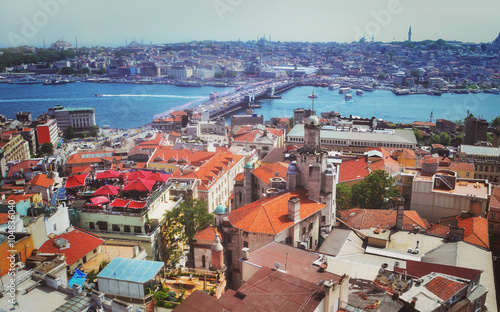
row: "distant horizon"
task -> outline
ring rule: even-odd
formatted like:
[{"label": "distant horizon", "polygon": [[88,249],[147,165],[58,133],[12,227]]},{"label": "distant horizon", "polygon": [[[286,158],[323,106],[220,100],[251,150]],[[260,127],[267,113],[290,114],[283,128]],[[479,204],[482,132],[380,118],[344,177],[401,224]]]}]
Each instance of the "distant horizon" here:
[{"label": "distant horizon", "polygon": [[407,41],[410,25],[412,29],[412,41],[433,40],[448,38],[467,43],[491,43],[500,31],[500,21],[496,14],[500,6],[498,0],[483,0],[480,6],[466,6],[451,0],[434,1],[430,0],[374,0],[369,2],[361,0],[342,1],[318,0],[312,3],[296,0],[279,1],[275,0],[217,0],[167,1],[153,0],[143,1],[123,0],[118,3],[93,0],[82,1],[66,0],[28,0],[24,1],[0,1],[0,48],[21,46],[26,44],[42,48],[44,38],[46,47],[63,37],[74,46],[78,36],[79,46],[106,46],[115,47],[124,46],[127,37],[129,42],[134,38],[145,43],[166,44],[211,40],[224,42],[241,40],[245,42],[271,36],[271,41],[290,42],[321,42],[352,43],[365,36],[366,40],[386,43]]},{"label": "distant horizon", "polygon": [[[157,45],[168,45],[175,44],[211,42],[221,42],[219,43],[229,42],[233,43],[238,42],[246,43],[247,42],[256,42],[262,38],[257,39],[241,40],[224,40],[206,39],[183,41],[157,43],[149,41],[141,44],[140,40],[135,39],[142,46]],[[103,47],[104,48],[115,48],[128,47],[134,39],[132,37],[131,40],[127,40],[127,46],[125,42],[121,45],[117,43],[115,44],[81,44],[78,41],[78,49],[83,48]],[[301,41],[295,40],[285,41],[273,40],[270,42],[289,43],[308,43],[313,44],[317,43],[326,44],[332,43],[335,44],[346,44],[359,43],[359,41],[346,42],[328,41]],[[435,39],[426,39],[411,41],[411,43],[418,43],[426,41],[436,41],[441,39],[447,42],[457,42],[461,44],[491,44],[497,37],[488,42],[468,42],[457,40],[441,38]],[[46,45],[45,49],[51,49],[51,44],[63,39],[64,41],[69,43],[72,45],[71,49],[76,49],[76,37],[73,41],[62,38],[59,38],[54,41],[48,42],[46,41],[45,45]],[[373,43],[380,43],[384,44],[397,43],[404,43],[409,41],[374,41]],[[23,46],[12,46],[8,47],[0,47],[0,49],[5,49],[18,48]],[[42,46],[34,45],[29,45],[37,48],[44,48],[42,43]],[[366,40],[366,43],[372,43],[370,40]],[[269,41],[266,37],[265,41]]]}]

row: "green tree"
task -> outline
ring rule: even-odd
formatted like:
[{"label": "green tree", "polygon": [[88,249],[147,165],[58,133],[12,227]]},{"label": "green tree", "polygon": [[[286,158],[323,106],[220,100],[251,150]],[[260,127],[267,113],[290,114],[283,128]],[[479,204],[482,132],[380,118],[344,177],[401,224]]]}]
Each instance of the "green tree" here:
[{"label": "green tree", "polygon": [[319,70],[316,72],[317,77],[318,76],[322,76],[323,75],[323,71]]},{"label": "green tree", "polygon": [[64,75],[70,75],[75,73],[75,69],[71,67],[63,67],[60,71],[61,74]]},{"label": "green tree", "polygon": [[218,72],[220,73],[215,73],[214,76],[216,78],[224,78],[224,73],[222,72]]},{"label": "green tree", "polygon": [[383,73],[380,73],[377,78],[380,80],[384,80],[388,77]]},{"label": "green tree", "polygon": [[352,206],[356,207],[372,209],[381,209],[385,208],[385,200],[394,198],[400,195],[400,193],[394,182],[393,178],[384,170],[375,170],[367,176],[361,181],[355,184],[352,188]]},{"label": "green tree", "polygon": [[496,118],[492,120],[492,124],[491,122],[492,127],[500,127],[500,116],[497,116]]},{"label": "green tree", "polygon": [[415,128],[413,128],[413,130],[415,137],[417,141],[417,143],[421,144],[423,141],[423,136],[420,131],[419,129]]},{"label": "green tree", "polygon": [[45,155],[49,156],[53,154],[54,152],[54,148],[52,143],[50,142],[46,143],[43,143],[40,148],[40,154],[45,156]]},{"label": "green tree", "polygon": [[488,142],[493,143],[493,138],[490,133],[487,133],[486,140]]},{"label": "green tree", "polygon": [[412,69],[411,74],[412,76],[416,78],[420,77],[421,73],[420,70],[416,69]]},{"label": "green tree", "polygon": [[103,75],[107,74],[107,69],[105,68],[100,68],[98,72],[97,70],[97,74],[99,75]]},{"label": "green tree", "polygon": [[90,130],[89,135],[93,137],[97,137],[99,134],[99,128],[96,124],[96,126],[92,126]]},{"label": "green tree", "polygon": [[446,132],[442,132],[439,137],[440,140],[440,144],[447,146],[451,145],[451,140],[452,140],[450,135]]},{"label": "green tree", "polygon": [[455,136],[456,137],[452,139],[452,145],[457,147],[461,145],[463,142],[463,134],[459,134]]},{"label": "green tree", "polygon": [[76,135],[72,126],[69,126],[65,131],[64,129],[64,134],[63,132],[64,137],[66,140],[70,140],[76,137]]},{"label": "green tree", "polygon": [[168,261],[171,267],[178,263],[182,254],[182,245],[187,243],[190,247],[190,257],[193,258],[193,246],[192,242],[195,235],[199,230],[213,223],[214,217],[212,213],[208,213],[207,203],[201,201],[195,200],[193,201],[186,201],[166,213],[166,223],[162,231],[162,235],[164,243],[164,259]]},{"label": "green tree", "polygon": [[337,208],[340,212],[341,211],[351,208],[351,202],[352,194],[351,187],[344,183],[338,183],[336,187],[336,194]]}]

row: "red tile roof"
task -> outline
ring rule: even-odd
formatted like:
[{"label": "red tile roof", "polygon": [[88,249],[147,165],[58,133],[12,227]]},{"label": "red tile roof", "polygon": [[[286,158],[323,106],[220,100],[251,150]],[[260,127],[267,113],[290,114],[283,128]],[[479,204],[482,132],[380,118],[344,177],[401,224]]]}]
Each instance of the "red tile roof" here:
[{"label": "red tile roof", "polygon": [[[69,231],[56,236],[45,241],[39,249],[40,253],[61,253],[65,255],[67,264],[72,265],[80,259],[99,246],[104,243],[104,240],[97,236],[77,228],[74,228]],[[55,244],[55,240],[58,238],[63,238],[67,240],[69,244],[69,248],[59,249]]]},{"label": "red tile roof", "polygon": [[17,195],[15,194],[11,194],[6,200],[6,202],[8,202],[12,200],[16,202],[17,203],[21,201],[25,201],[29,200],[34,196],[37,194],[21,194]]},{"label": "red tile roof", "polygon": [[216,233],[218,234],[222,242],[222,234],[220,230],[216,227],[212,226],[209,226],[197,232],[194,237],[194,240],[198,240],[213,241]]},{"label": "red tile roof", "polygon": [[47,178],[49,177],[45,174],[39,174],[37,175],[31,179],[30,184],[33,186],[40,186],[46,188],[48,188],[54,184],[55,180],[53,179]]},{"label": "red tile roof", "polygon": [[448,265],[439,264],[424,262],[410,260],[406,260],[406,268],[395,267],[395,272],[405,273],[412,277],[420,278],[431,273],[440,273],[469,280],[469,281],[474,279],[484,271],[467,268]]},{"label": "red tile roof", "polygon": [[474,171],[474,165],[473,163],[457,162],[450,162],[449,168],[448,169],[455,171]]},{"label": "red tile roof", "polygon": [[233,226],[240,229],[248,232],[274,234],[275,235],[294,225],[294,222],[288,218],[288,200],[293,197],[298,197],[300,200],[300,219],[303,220],[327,206],[310,200],[307,196],[307,190],[300,188],[294,191],[281,194],[275,197],[263,199],[254,202],[231,212],[229,216],[229,220]]},{"label": "red tile roof", "polygon": [[[368,229],[379,226],[382,228],[390,229],[396,225],[397,210],[393,210],[363,209],[356,208],[347,210],[341,212],[341,219],[355,229]],[[420,217],[416,211],[412,211],[404,210],[403,226],[403,230],[410,231],[414,229],[414,225],[423,229],[426,229],[426,224]]]},{"label": "red tile roof", "polygon": [[7,213],[0,213],[0,225],[3,224],[7,223],[10,219],[9,218],[9,214]]},{"label": "red tile roof", "polygon": [[273,163],[263,166],[260,167],[252,171],[252,174],[262,181],[266,184],[269,184],[269,180],[277,175],[277,177],[280,177],[286,180],[286,173],[288,169],[288,164],[277,162],[278,163]]},{"label": "red tile roof", "polygon": [[492,194],[490,200],[490,207],[496,208],[500,208],[500,188],[492,188],[491,192]]},{"label": "red tile roof", "polygon": [[22,168],[24,173],[32,171],[31,170],[31,166],[36,167],[39,161],[40,160],[26,160],[9,167],[7,178],[8,177],[12,177],[15,172],[19,172]]},{"label": "red tile roof", "polygon": [[241,127],[236,134],[233,135],[233,140],[241,142],[245,141],[247,142],[251,142],[255,141],[256,138],[264,136],[264,132],[267,130],[267,138],[271,140],[273,140],[274,139],[270,136],[273,135],[279,137],[283,136],[284,132],[281,130],[273,128],[265,128],[266,130],[254,129],[256,128],[250,127]]},{"label": "red tile roof", "polygon": [[444,301],[448,300],[465,287],[467,287],[466,283],[454,281],[440,276],[438,276],[427,283],[425,287],[434,294]]},{"label": "red tile roof", "polygon": [[339,183],[350,181],[360,180],[364,179],[365,176],[369,175],[370,172],[368,168],[368,163],[365,157],[352,160],[344,161],[340,164],[339,169]]},{"label": "red tile roof", "polygon": [[429,231],[429,233],[440,236],[444,237],[448,234],[449,230],[449,225],[455,225],[460,228],[464,228],[464,241],[477,246],[484,248],[489,248],[488,223],[487,219],[479,217],[475,217],[461,216],[457,216],[442,218],[439,226],[433,225]]}]

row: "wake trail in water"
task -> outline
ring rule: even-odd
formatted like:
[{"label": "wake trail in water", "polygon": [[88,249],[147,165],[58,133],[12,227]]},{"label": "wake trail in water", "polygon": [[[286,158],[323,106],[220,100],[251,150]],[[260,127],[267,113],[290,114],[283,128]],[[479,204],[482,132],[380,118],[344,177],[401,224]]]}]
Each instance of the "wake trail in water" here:
[{"label": "wake trail in water", "polygon": [[201,96],[191,96],[171,95],[160,95],[140,94],[115,94],[117,95],[109,94],[101,94],[103,95],[99,95],[99,97],[147,97],[166,98],[176,98],[191,99],[195,99],[204,98]]}]

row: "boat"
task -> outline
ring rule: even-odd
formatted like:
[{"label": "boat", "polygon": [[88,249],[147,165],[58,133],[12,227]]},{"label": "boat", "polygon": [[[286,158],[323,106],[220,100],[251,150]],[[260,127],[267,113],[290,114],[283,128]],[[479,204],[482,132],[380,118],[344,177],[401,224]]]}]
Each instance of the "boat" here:
[{"label": "boat", "polygon": [[26,77],[15,80],[10,81],[10,84],[42,84],[43,82],[43,81],[27,76],[29,77]]},{"label": "boat", "polygon": [[352,101],[352,97],[353,98],[351,94],[345,94],[345,101]]},{"label": "boat", "polygon": [[484,93],[496,94],[498,95],[500,94],[500,90],[496,88],[490,88],[492,89],[488,89],[484,90]]},{"label": "boat", "polygon": [[363,90],[359,89],[356,91],[356,95],[361,96],[365,95],[364,94]]},{"label": "boat", "polygon": [[104,96],[100,93],[95,94],[96,97],[100,97]]},{"label": "boat", "polygon": [[307,97],[312,98],[318,98],[318,95],[313,93],[314,94],[312,94]]},{"label": "boat", "polygon": [[441,96],[442,94],[442,92],[438,90],[430,90],[432,91],[428,91],[427,94],[430,95],[437,96]]},{"label": "boat", "polygon": [[181,87],[202,87],[202,84],[199,82],[191,82],[182,81],[178,82],[174,85]]},{"label": "boat", "polygon": [[344,94],[352,92],[352,89],[349,87],[344,87],[339,89],[339,94]]},{"label": "boat", "polygon": [[373,92],[374,90],[375,89],[371,86],[366,85],[362,86],[361,85],[361,90],[369,92]]},{"label": "boat", "polygon": [[47,80],[43,82],[43,85],[60,85],[69,83],[75,81],[70,81],[66,79],[62,80],[58,79],[54,79],[52,80]]},{"label": "boat", "polygon": [[340,88],[340,84],[333,84],[329,85],[329,90],[335,90]]},{"label": "boat", "polygon": [[476,89],[471,89],[470,92],[474,94],[478,94],[480,92]]},{"label": "boat", "polygon": [[410,90],[408,89],[395,89],[394,88],[393,93],[398,96],[403,95],[408,95],[410,94]]}]

